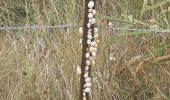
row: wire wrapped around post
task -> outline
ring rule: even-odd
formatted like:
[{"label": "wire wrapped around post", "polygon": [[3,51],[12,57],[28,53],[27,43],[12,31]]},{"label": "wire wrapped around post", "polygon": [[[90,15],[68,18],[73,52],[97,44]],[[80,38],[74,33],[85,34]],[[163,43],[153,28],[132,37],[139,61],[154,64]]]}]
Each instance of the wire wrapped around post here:
[{"label": "wire wrapped around post", "polygon": [[90,76],[91,68],[95,65],[95,61],[97,49],[97,44],[98,34],[96,33],[98,30],[95,26],[96,18],[95,20],[96,9],[95,11],[96,0],[85,0],[85,8],[84,19],[84,23],[83,28],[80,28],[80,32],[81,30],[83,31],[82,48],[82,53],[81,68],[81,72],[80,85],[80,89],[79,100],[88,100],[90,99],[91,89],[91,80]]}]

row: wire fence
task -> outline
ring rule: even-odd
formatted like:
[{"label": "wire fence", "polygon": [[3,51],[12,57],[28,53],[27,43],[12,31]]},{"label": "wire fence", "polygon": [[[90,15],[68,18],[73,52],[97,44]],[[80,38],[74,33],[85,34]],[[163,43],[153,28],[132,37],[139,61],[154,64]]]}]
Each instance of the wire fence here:
[{"label": "wire fence", "polygon": [[11,27],[0,27],[0,30],[18,30],[31,29],[45,28],[49,29],[58,28],[63,28],[76,27],[81,27],[77,25],[61,25],[47,26],[48,25],[40,26],[34,25],[32,26],[25,26]]},{"label": "wire fence", "polygon": [[[31,26],[25,26],[11,27],[6,26],[4,27],[0,27],[0,30],[20,30],[35,29],[44,28],[48,29],[63,28],[78,28],[82,26],[80,25],[57,25],[51,26],[47,25],[37,26],[39,25],[35,25]],[[140,32],[144,32],[148,33],[146,32],[161,33],[170,33],[170,29],[161,29],[153,27],[152,27],[149,29],[142,29],[128,28],[115,27],[109,26],[97,26],[100,28],[98,29],[103,28],[111,29],[115,32],[116,31],[127,31]]]}]

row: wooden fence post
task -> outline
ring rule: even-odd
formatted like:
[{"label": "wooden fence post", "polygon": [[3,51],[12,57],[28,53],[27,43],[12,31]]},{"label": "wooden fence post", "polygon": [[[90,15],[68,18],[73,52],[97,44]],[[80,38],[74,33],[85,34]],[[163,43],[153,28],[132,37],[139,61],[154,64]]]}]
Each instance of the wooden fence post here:
[{"label": "wooden fence post", "polygon": [[[95,4],[96,0],[85,0],[85,4],[84,17],[83,34],[82,45],[82,51],[81,68],[81,72],[80,85],[79,100],[89,100],[89,96],[91,91],[91,81],[90,74],[91,68],[94,64],[94,62],[97,50],[97,45],[95,41],[94,35],[95,31],[98,31],[96,30],[94,25],[96,20],[95,17],[96,12],[95,8]],[[93,51],[92,49],[93,47]]]}]

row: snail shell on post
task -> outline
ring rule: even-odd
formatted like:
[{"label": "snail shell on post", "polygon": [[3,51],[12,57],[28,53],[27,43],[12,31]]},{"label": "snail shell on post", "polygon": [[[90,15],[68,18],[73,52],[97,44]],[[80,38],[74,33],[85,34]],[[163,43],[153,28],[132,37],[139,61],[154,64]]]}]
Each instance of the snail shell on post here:
[{"label": "snail shell on post", "polygon": [[91,1],[88,3],[88,6],[91,10],[94,6],[94,3],[95,2]]}]

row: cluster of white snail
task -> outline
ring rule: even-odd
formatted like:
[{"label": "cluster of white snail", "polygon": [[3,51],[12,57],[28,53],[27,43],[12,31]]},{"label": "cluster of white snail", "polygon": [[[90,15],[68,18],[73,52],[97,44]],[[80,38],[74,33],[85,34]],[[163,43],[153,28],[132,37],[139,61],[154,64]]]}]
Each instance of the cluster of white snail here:
[{"label": "cluster of white snail", "polygon": [[[90,94],[91,92],[91,78],[89,76],[89,69],[90,65],[92,67],[94,67],[95,63],[97,48],[97,43],[99,42],[98,37],[98,33],[97,35],[98,29],[96,27],[93,29],[92,29],[92,25],[94,25],[96,21],[96,19],[94,17],[96,13],[96,10],[92,8],[94,8],[94,2],[91,0],[90,0],[88,4],[88,21],[87,26],[88,30],[87,39],[87,43],[88,47],[86,49],[87,51],[85,57],[86,57],[86,61],[85,72],[84,76],[85,80],[84,88],[84,92],[83,94],[85,98],[86,94]],[[81,28],[80,27],[79,31],[82,35],[83,31],[83,28]],[[82,38],[80,41],[80,44],[82,44]],[[92,34],[92,30],[94,33],[95,34]]]}]

